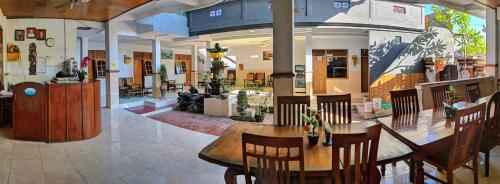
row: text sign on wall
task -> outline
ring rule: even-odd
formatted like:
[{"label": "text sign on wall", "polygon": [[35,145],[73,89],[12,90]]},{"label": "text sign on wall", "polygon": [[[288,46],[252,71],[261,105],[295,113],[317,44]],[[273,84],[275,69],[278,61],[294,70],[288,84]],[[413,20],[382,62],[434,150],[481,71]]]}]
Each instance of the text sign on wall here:
[{"label": "text sign on wall", "polygon": [[212,17],[217,17],[222,15],[223,13],[222,9],[215,9],[217,10],[213,10],[209,12],[209,16]]},{"label": "text sign on wall", "polygon": [[405,7],[397,6],[393,6],[393,12],[395,13],[402,14],[406,14],[406,9]]},{"label": "text sign on wall", "polygon": [[334,1],[334,7],[338,9],[349,9],[350,7],[350,2],[348,1]]}]

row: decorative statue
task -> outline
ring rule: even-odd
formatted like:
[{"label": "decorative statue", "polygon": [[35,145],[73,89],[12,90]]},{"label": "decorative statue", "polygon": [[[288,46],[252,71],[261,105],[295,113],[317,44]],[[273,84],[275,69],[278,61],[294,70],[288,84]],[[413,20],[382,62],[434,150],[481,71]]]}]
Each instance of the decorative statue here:
[{"label": "decorative statue", "polygon": [[36,75],[37,54],[36,49],[36,45],[35,43],[31,43],[29,46],[29,75]]},{"label": "decorative statue", "polygon": [[224,67],[224,62],[221,60],[224,56],[228,49],[226,48],[221,48],[219,44],[215,43],[215,48],[207,48],[207,50],[210,54],[210,57],[213,59],[212,64],[211,71],[213,74],[213,76],[209,85],[210,85],[210,93],[213,95],[220,95],[222,90],[223,82],[222,77],[221,75],[225,66]]}]

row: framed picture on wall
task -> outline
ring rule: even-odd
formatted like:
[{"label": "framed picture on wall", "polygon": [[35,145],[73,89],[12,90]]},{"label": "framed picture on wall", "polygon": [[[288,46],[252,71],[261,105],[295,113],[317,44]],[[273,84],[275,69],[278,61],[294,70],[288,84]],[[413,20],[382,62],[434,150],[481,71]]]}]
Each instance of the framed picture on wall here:
[{"label": "framed picture on wall", "polygon": [[15,30],[15,41],[24,41],[25,39],[25,31],[23,30]]},{"label": "framed picture on wall", "polygon": [[263,51],[263,60],[265,61],[269,61],[273,60],[273,51]]},{"label": "framed picture on wall", "polygon": [[172,59],[174,58],[173,51],[174,50],[162,50],[161,53],[161,59]]},{"label": "framed picture on wall", "polygon": [[239,68],[238,66],[239,70],[244,70],[244,64],[239,64]]},{"label": "framed picture on wall", "polygon": [[32,38],[37,38],[36,32],[36,28],[31,27],[33,28],[27,28],[26,31],[26,37],[29,38],[34,39]]},{"label": "framed picture on wall", "polygon": [[44,29],[39,29],[37,30],[36,31],[36,39],[39,40],[46,40],[46,30]]}]

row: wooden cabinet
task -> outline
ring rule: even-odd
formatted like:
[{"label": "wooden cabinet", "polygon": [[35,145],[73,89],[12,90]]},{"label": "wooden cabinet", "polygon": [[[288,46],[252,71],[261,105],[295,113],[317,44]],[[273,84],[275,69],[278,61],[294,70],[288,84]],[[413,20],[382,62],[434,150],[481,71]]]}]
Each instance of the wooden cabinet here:
[{"label": "wooden cabinet", "polygon": [[13,135],[14,139],[26,140],[35,141],[47,141],[47,89],[45,85],[37,83],[31,82],[24,82],[14,86],[13,91]]}]

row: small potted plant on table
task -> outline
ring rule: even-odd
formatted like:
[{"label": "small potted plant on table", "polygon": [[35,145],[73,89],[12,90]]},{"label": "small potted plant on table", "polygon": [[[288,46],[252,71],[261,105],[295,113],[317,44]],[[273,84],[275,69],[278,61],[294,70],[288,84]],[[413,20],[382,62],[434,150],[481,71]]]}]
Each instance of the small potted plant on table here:
[{"label": "small potted plant on table", "polygon": [[319,115],[318,111],[308,108],[309,115],[305,114],[302,115],[304,123],[306,123],[305,130],[310,133],[308,133],[308,140],[310,145],[315,145],[318,143],[319,137],[319,132],[316,132],[316,130],[319,126],[320,122],[319,121]]}]

